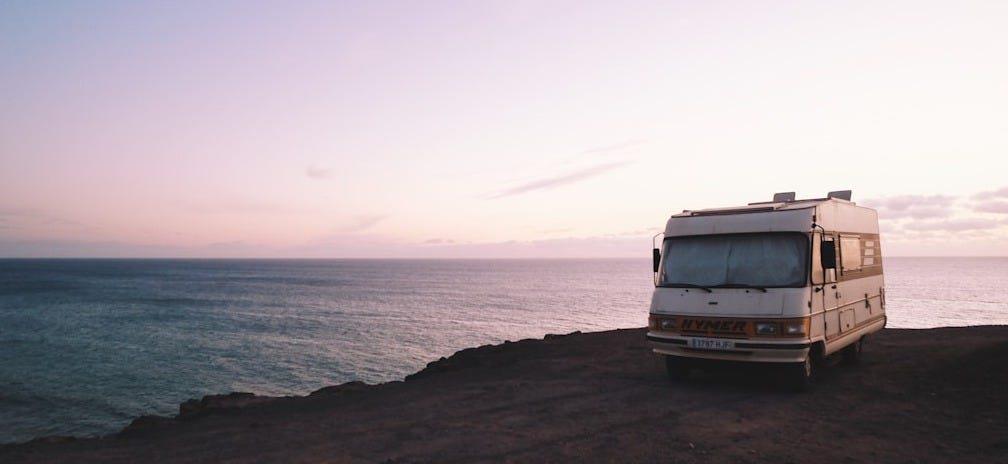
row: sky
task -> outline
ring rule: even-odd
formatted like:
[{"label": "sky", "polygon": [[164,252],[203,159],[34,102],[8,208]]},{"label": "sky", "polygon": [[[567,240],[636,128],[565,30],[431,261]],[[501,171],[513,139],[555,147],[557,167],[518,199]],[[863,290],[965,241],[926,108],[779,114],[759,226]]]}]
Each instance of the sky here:
[{"label": "sky", "polygon": [[1008,61],[1008,2],[567,1],[265,2],[0,1],[0,257],[454,258],[650,256],[651,240],[671,213],[769,200],[775,192],[796,191],[799,198],[823,197],[827,191],[852,189],[854,202],[879,209],[884,253],[893,256],[1008,256]]}]

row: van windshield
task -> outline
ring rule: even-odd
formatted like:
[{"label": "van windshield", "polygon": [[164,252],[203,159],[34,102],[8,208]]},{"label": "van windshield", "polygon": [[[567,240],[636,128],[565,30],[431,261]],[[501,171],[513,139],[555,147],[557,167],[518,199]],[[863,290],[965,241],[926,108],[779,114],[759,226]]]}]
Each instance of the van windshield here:
[{"label": "van windshield", "polygon": [[663,245],[662,264],[658,285],[664,287],[753,287],[757,288],[776,287],[804,287],[807,279],[809,240],[806,235],[799,233],[752,233],[673,237],[666,238]]}]

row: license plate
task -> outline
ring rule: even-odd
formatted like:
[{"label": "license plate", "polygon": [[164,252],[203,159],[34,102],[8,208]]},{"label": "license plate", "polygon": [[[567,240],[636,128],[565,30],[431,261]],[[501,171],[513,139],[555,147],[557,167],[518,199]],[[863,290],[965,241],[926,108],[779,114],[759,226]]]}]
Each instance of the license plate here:
[{"label": "license plate", "polygon": [[732,340],[717,339],[697,338],[691,338],[689,346],[694,349],[711,350],[727,350],[734,349],[734,341]]}]

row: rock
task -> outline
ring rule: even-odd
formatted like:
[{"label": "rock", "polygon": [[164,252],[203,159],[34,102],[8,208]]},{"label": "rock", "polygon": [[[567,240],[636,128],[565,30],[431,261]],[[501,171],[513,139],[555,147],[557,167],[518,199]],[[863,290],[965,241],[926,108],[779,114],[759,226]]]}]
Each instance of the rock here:
[{"label": "rock", "polygon": [[369,385],[360,381],[352,381],[337,385],[324,387],[318,390],[311,392],[308,396],[332,396],[363,390]]},{"label": "rock", "polygon": [[129,436],[137,433],[151,430],[177,423],[175,419],[169,417],[153,415],[144,415],[134,419],[129,425],[119,432],[119,436]]},{"label": "rock", "polygon": [[272,397],[258,397],[252,393],[242,392],[233,392],[226,395],[208,395],[199,400],[191,399],[179,405],[179,413],[176,417],[176,419],[184,420],[209,414],[215,412],[238,409],[244,407],[255,404],[260,404],[273,401],[277,399]]},{"label": "rock", "polygon": [[565,334],[546,334],[542,340],[554,340],[581,334],[581,331],[575,331]]}]

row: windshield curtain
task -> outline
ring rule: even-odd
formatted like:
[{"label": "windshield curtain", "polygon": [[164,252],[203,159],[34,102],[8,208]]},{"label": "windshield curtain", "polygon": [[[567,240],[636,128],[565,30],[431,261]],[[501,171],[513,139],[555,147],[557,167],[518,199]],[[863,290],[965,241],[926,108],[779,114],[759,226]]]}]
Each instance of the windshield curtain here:
[{"label": "windshield curtain", "polygon": [[678,285],[711,287],[732,286],[773,287],[801,287],[805,285],[808,259],[808,238],[802,233],[756,233],[674,237],[666,238],[663,248],[663,265],[659,285],[672,286]]}]

